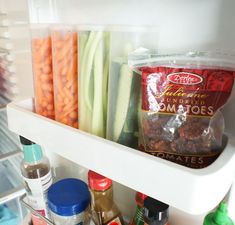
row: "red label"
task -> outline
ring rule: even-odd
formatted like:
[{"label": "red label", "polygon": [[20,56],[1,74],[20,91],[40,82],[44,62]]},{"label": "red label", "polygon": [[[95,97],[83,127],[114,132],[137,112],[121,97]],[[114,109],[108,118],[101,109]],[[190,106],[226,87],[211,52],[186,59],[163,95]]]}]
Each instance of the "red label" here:
[{"label": "red label", "polygon": [[148,111],[161,113],[174,114],[186,113],[187,115],[198,116],[213,116],[218,109],[224,105],[230,94],[233,84],[234,79],[232,71],[210,69],[198,70],[178,68],[157,67],[155,68],[143,70],[142,79],[142,109]]},{"label": "red label", "polygon": [[168,75],[167,76],[167,80],[171,82],[176,84],[189,85],[195,85],[201,83],[203,81],[202,77],[199,76],[195,74],[191,73],[184,72],[181,72],[177,73],[172,73]]}]

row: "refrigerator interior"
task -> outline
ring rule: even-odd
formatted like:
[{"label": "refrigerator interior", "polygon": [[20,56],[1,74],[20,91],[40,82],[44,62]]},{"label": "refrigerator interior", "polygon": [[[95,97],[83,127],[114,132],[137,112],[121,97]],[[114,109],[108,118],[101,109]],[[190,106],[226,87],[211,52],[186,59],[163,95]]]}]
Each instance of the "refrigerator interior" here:
[{"label": "refrigerator interior", "polygon": [[20,148],[20,144],[17,135],[8,130],[7,121],[6,110],[2,110],[0,113],[0,174],[1,178],[0,193],[1,220],[2,222],[6,220],[10,224],[19,224],[23,219],[26,214],[26,210],[21,206],[19,198],[24,193],[24,189],[22,183],[20,173],[20,164],[22,160],[22,154]]},{"label": "refrigerator interior", "polygon": [[[233,10],[235,7],[235,1],[231,0],[224,1],[222,0],[177,0],[173,1],[167,0],[158,0],[140,1],[136,0],[128,1],[123,0],[117,1],[111,0],[49,0],[34,0],[28,1],[28,8],[25,0],[18,0],[17,9],[14,0],[0,2],[13,14],[21,17],[29,14],[29,20],[31,24],[40,23],[83,24],[146,25],[156,26],[159,29],[157,43],[159,53],[172,52],[179,52],[197,50],[235,50],[235,29],[232,21],[235,21],[235,15]],[[15,52],[15,60],[18,94],[13,99],[27,98],[33,96],[33,81],[31,65],[30,46],[30,34],[23,41],[28,44],[26,52]],[[52,165],[55,170],[55,180],[67,177],[77,177],[87,181],[87,168],[82,167],[58,155],[47,150],[47,146],[42,146],[50,160]],[[136,191],[114,182],[115,200],[120,207],[124,215],[129,219],[134,213],[135,207],[134,196]],[[173,225],[183,225],[190,224],[197,225],[201,224],[205,215],[191,215],[180,211],[171,207],[170,214],[170,223]],[[232,119],[235,112],[234,97],[233,95],[223,111],[225,116],[226,129],[230,134],[234,135],[235,129],[235,121]],[[182,194],[182,202],[184,198]]]}]

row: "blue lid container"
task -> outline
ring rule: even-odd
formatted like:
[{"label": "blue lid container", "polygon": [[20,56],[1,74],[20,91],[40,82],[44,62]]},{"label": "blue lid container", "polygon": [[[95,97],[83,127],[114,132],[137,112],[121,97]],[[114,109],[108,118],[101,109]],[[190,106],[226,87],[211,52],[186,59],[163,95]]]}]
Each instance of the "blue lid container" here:
[{"label": "blue lid container", "polygon": [[85,210],[88,206],[90,202],[91,199],[87,184],[81,180],[72,178],[67,178],[69,179],[64,179],[59,181],[52,185],[51,186],[48,191],[48,205],[50,210],[54,213],[61,216],[73,216],[80,213]]}]

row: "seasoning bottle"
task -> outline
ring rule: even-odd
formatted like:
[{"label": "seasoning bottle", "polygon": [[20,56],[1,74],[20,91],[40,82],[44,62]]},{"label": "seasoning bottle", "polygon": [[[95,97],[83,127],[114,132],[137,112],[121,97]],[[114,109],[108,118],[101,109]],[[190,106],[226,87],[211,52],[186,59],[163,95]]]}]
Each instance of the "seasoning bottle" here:
[{"label": "seasoning bottle", "polygon": [[227,205],[223,202],[221,202],[219,206],[215,212],[210,213],[206,216],[204,220],[203,225],[234,225],[233,221],[228,217],[227,212]]},{"label": "seasoning bottle", "polygon": [[89,190],[87,184],[81,180],[72,178],[68,178],[59,181],[55,183],[49,188],[48,193],[48,203],[50,211],[51,216],[55,225],[79,225],[88,224],[90,220],[90,199],[91,199]]},{"label": "seasoning bottle", "polygon": [[168,217],[169,211],[168,213],[169,205],[154,199],[150,197],[147,197],[144,201],[144,223],[147,225],[169,225],[168,222]]},{"label": "seasoning bottle", "polygon": [[[52,176],[49,161],[43,154],[40,146],[29,140],[23,137],[20,137],[20,140],[23,147],[24,158],[21,164],[21,171],[27,195],[28,203],[30,206],[39,212],[44,216],[48,217],[49,216],[48,212],[47,199],[46,197],[48,188],[52,185]],[[32,215],[32,219],[33,225],[47,225],[42,219],[35,215]]]},{"label": "seasoning bottle", "polygon": [[90,170],[88,173],[88,179],[89,187],[91,192],[92,200],[92,208],[97,214],[99,219],[99,223],[103,225],[119,225],[124,224],[122,216],[120,211],[116,204],[114,203],[113,198],[113,193],[112,180],[99,174],[95,172]]},{"label": "seasoning bottle", "polygon": [[147,196],[146,195],[141,193],[142,192],[136,192],[136,199],[135,197],[136,203],[137,205],[135,214],[133,219],[130,224],[131,225],[144,225],[143,212],[144,201]]}]

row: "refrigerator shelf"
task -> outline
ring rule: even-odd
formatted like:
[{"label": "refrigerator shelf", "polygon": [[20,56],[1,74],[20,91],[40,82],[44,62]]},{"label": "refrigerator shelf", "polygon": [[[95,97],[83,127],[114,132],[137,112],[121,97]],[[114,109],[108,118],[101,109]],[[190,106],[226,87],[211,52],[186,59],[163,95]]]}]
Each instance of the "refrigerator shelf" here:
[{"label": "refrigerator shelf", "polygon": [[31,98],[23,101],[10,103],[7,107],[9,129],[18,134],[24,136],[46,148],[47,151],[51,151],[82,166],[96,171],[126,186],[144,193],[150,196],[188,213],[197,215],[207,212],[215,207],[224,197],[230,188],[234,178],[235,170],[235,140],[229,138],[226,148],[216,161],[211,165],[203,169],[191,169],[144,153],[75,129],[38,115],[32,111],[33,107],[33,102]]}]

